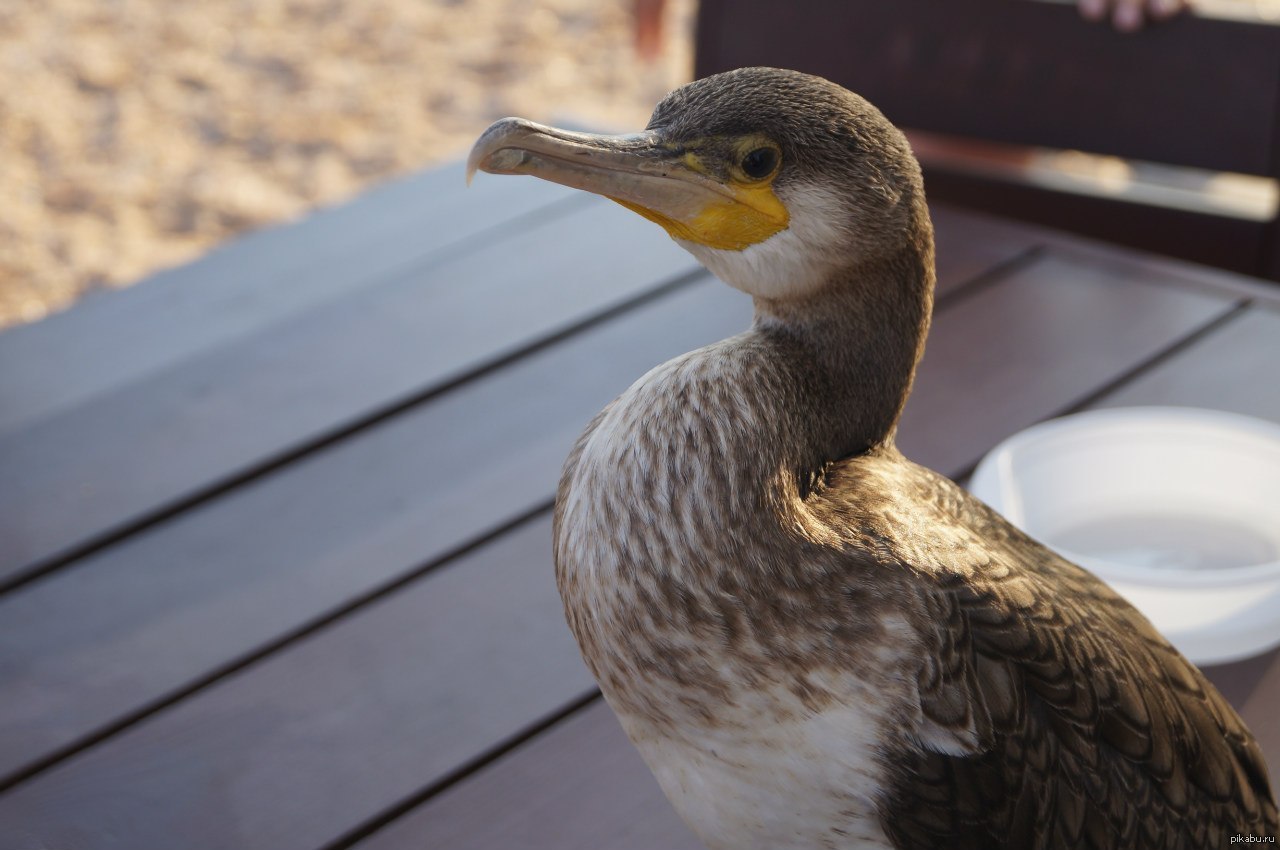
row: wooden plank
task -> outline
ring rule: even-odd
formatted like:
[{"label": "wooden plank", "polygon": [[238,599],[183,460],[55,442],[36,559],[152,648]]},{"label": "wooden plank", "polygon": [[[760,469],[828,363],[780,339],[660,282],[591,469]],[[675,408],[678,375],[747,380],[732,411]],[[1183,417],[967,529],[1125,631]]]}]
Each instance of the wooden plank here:
[{"label": "wooden plank", "polygon": [[1215,213],[1155,206],[1099,195],[1070,193],[1008,179],[925,165],[926,184],[930,197],[1050,227],[1172,257],[1254,275],[1267,274],[1262,261],[1263,245],[1275,223],[1224,216]]},{"label": "wooden plank", "polygon": [[1010,263],[1029,256],[1032,251],[1044,244],[1044,235],[1034,229],[1014,226],[1009,221],[965,210],[942,203],[930,203],[930,210],[935,232],[936,263],[938,276],[935,297],[941,300],[976,278],[996,272]]},{"label": "wooden plank", "polygon": [[1274,389],[1279,382],[1276,365],[1280,363],[1280,309],[1254,308],[1233,320],[1227,328],[1174,355],[1107,397],[1099,405],[1105,407],[1158,404],[1190,406],[1231,411],[1280,422],[1280,393]]},{"label": "wooden plank", "polygon": [[502,847],[518,847],[522,850],[702,850],[703,846],[672,809],[608,706],[600,699],[498,760],[473,777],[456,784],[354,846],[354,850],[421,850],[426,847],[454,850],[489,850]]},{"label": "wooden plank", "polygon": [[299,444],[315,440],[379,408],[430,390],[698,268],[697,264],[658,228],[602,199],[562,216],[539,221],[489,246],[389,277],[113,392],[0,438],[0,578],[13,577],[204,488],[212,487]]},{"label": "wooden plank", "polygon": [[[520,361],[165,524],[86,559],[67,571],[0,600],[0,645],[23,646],[22,658],[5,672],[7,700],[0,701],[0,781],[100,730],[412,567],[437,558],[550,498],[562,459],[584,423],[615,394],[656,363],[748,326],[750,301],[726,286],[700,284]],[[939,216],[939,270],[946,289],[1027,251],[1031,237],[981,217],[946,211]],[[520,410],[520,416],[494,416],[500,410]]]},{"label": "wooden plank", "polygon": [[409,268],[481,234],[497,234],[532,215],[557,215],[585,202],[584,196],[541,181],[479,181],[467,191],[461,164],[423,172],[372,190],[345,204],[310,215],[296,223],[262,230],[232,241],[190,264],[164,271],[130,288],[89,296],[72,309],[35,324],[9,329],[0,335],[0,434],[5,434],[174,365],[180,361],[286,320],[289,316]]},{"label": "wooden plank", "polygon": [[1139,39],[1082,21],[1072,5],[992,0],[940,3],[929,0],[817,0],[789,5],[772,0],[703,0],[699,8],[696,77],[751,64],[793,68],[827,77],[862,94],[899,126],[1012,143],[1077,149],[1210,169],[1276,175],[1275,151],[1280,148],[1275,119],[1280,101],[1280,25],[1263,21],[1246,23],[1187,15],[1149,28]]},{"label": "wooden plank", "polygon": [[[570,704],[584,689],[556,674],[531,673],[539,684],[521,713],[507,714],[513,699],[503,672],[469,649],[473,632],[448,635],[455,654],[474,663],[439,680],[405,678],[406,671],[429,670],[435,663],[412,633],[435,614],[407,613],[418,601],[391,608],[400,598],[426,599],[414,583],[388,600],[362,609],[18,786],[0,804],[0,819],[52,842],[83,835],[110,835],[101,847],[288,847],[312,845],[357,826],[457,768],[465,759],[448,764],[437,753],[476,755],[539,717],[547,704]],[[1061,318],[1080,315],[1060,330],[1031,335],[1025,327],[1008,331],[997,363],[981,355],[941,359],[932,394],[953,383],[971,390],[959,403],[987,413],[988,446],[1022,420],[1044,414],[1043,384],[1059,384],[1066,399],[1075,388],[1072,359],[1084,349],[1097,349],[1113,359],[1095,384],[1128,370],[1146,351],[1099,344],[1094,323],[1100,311],[1096,301],[1080,300],[1075,290],[1122,284],[1087,268],[1063,280],[1050,262],[1040,276],[1021,273],[1036,264],[1019,266],[1008,289],[999,280],[971,295],[950,299],[936,322],[942,338],[966,330],[974,340],[1001,339],[991,325],[974,325],[973,304],[984,304],[997,316],[1003,310],[988,292]],[[1225,302],[1138,283],[1108,301],[1108,309],[1149,343],[1160,327],[1175,340],[1193,315],[1213,315]],[[466,620],[494,644],[520,644],[519,663],[560,669],[555,646],[533,646],[529,637],[505,622],[536,614],[474,609],[497,579],[476,569],[457,591],[468,596],[431,609],[467,612]],[[952,415],[917,418],[908,431],[921,445],[951,444],[957,419]],[[442,699],[487,717],[498,711],[501,721],[482,728],[431,714]],[[549,550],[520,545],[521,575],[550,582]],[[1027,400],[1028,409],[972,402],[1001,395]],[[960,440],[944,471],[969,462],[969,448]],[[364,570],[366,552],[358,547],[335,556]],[[310,581],[293,579],[287,592],[310,593]],[[282,603],[283,594],[264,599],[251,595],[265,610]],[[175,630],[191,644],[211,639],[203,630],[197,635]],[[245,627],[232,617],[217,625],[228,632]],[[1164,316],[1163,324],[1144,325],[1144,315]],[[1013,343],[1029,346],[1035,357],[1025,357]],[[204,546],[223,545],[220,537],[205,537]],[[536,616],[562,616],[549,608]],[[961,430],[973,434],[976,419]],[[150,657],[133,666],[151,666]]]},{"label": "wooden plank", "polygon": [[564,622],[550,567],[550,520],[546,516],[373,605],[333,630],[319,633],[214,688],[215,699],[194,699],[0,798],[0,846],[13,846],[30,835],[47,847],[91,847],[95,850],[314,850],[430,777],[445,774],[533,721],[560,708],[566,695],[585,693],[593,685]]},{"label": "wooden plank", "polygon": [[1217,296],[1227,296],[1247,300],[1269,308],[1280,309],[1280,287],[1269,281],[1225,270],[1180,261],[1175,259],[1144,253],[1067,233],[1031,226],[1025,226],[1042,247],[1051,249],[1074,262],[1078,260],[1104,264],[1120,272],[1141,269],[1143,274],[1154,279],[1166,280],[1176,286]]},{"label": "wooden plank", "polygon": [[[424,847],[448,847],[452,850],[484,850],[495,847],[519,846],[531,850],[594,850],[601,847],[630,850],[660,847],[670,850],[700,850],[701,844],[675,813],[603,701],[596,701],[573,717],[509,753],[481,771],[422,803],[354,846],[354,850],[419,850]],[[1242,710],[1273,766],[1280,757],[1280,724],[1276,720],[1275,707],[1280,698],[1280,653],[1272,652],[1254,659],[1205,670],[1232,703]]]},{"label": "wooden plank", "polygon": [[[698,267],[654,226],[600,200],[510,233],[484,251],[478,239],[470,250],[365,286],[217,347],[181,359],[165,368],[0,437],[0,541],[0,583],[206,488],[302,443],[316,439],[368,410],[447,382],[491,359]],[[991,222],[940,212],[940,292],[958,286],[978,269],[1026,250],[1033,238],[1024,234],[1001,237]],[[169,331],[180,338],[181,312],[174,317]],[[196,338],[202,322],[187,322]],[[633,259],[618,266],[620,253]]]},{"label": "wooden plank", "polygon": [[[603,702],[597,701],[569,720],[522,745],[489,766],[421,804],[356,846],[356,850],[415,850],[424,846],[446,846],[463,850],[517,845],[550,850],[588,850],[611,845],[608,836],[621,835],[619,847],[631,850],[630,834],[638,830],[648,846],[692,850],[700,846],[675,814]],[[1280,422],[1280,390],[1269,367],[1280,359],[1280,315],[1254,309],[1151,369],[1095,405],[1159,404],[1205,406],[1262,416]],[[1207,675],[1244,717],[1258,739],[1274,772],[1280,760],[1280,652],[1275,651],[1246,661],[1206,668]],[[1241,366],[1268,371],[1265,380],[1232,371]]]},{"label": "wooden plank", "polygon": [[1234,302],[1178,287],[1158,270],[1048,251],[1014,270],[994,284],[959,300],[933,328],[900,431],[899,444],[905,453],[920,463],[956,475],[970,468],[993,443],[993,435],[1007,434],[1070,408],[1107,383],[1229,311]]},{"label": "wooden plank", "polygon": [[738,331],[750,321],[750,299],[709,279],[472,382],[153,530],[87,559],[74,568],[0,599],[0,645],[23,648],[3,665],[4,700],[0,700],[0,778],[87,735],[328,612],[517,518],[551,499],[562,461],[587,420],[639,375],[668,358]]}]

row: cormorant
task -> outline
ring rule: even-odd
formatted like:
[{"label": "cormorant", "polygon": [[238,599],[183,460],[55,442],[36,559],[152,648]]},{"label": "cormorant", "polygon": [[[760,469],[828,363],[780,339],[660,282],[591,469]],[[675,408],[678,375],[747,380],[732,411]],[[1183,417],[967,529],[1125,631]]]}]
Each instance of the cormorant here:
[{"label": "cormorant", "polygon": [[657,223],[721,279],[754,297],[755,321],[746,332],[674,359],[643,376],[590,422],[563,468],[555,514],[556,575],[571,628],[603,693],[673,804],[704,843],[718,850],[826,848],[1112,848],[1119,850],[1226,848],[1232,835],[1277,836],[1277,812],[1260,750],[1250,732],[1213,686],[1130,605],[1095,576],[1046,549],[949,480],[902,457],[893,438],[930,322],[934,271],[932,231],[918,166],[903,136],[867,101],[826,80],[790,71],[752,67],[698,80],[666,96],[641,134],[597,137],[506,118],[486,130],[471,153],[469,170],[532,175],[607,196]]}]

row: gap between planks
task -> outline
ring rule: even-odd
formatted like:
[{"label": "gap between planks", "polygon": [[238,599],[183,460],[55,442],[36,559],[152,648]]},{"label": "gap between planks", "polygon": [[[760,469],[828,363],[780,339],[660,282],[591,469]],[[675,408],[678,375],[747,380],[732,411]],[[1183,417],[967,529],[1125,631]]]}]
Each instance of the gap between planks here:
[{"label": "gap between planks", "polygon": [[656,287],[590,315],[519,348],[481,362],[455,377],[403,398],[389,402],[307,441],[248,466],[239,472],[196,489],[187,495],[95,536],[58,554],[41,560],[0,582],[0,596],[69,567],[81,560],[200,505],[208,502],[426,402],[457,387],[480,378],[524,357],[549,347],[633,309],[677,291],[708,275],[704,269],[698,268],[661,283]]},{"label": "gap between planks", "polygon": [[[0,583],[0,595],[77,567],[77,561],[93,555],[323,450],[376,425],[403,414],[459,386],[481,379],[512,363],[614,319],[634,309],[676,293],[711,275],[701,267],[663,282],[641,294],[600,311],[528,345],[481,364],[448,382],[386,405],[338,429],[198,491],[70,551],[7,583]],[[550,496],[542,505],[493,527],[439,556],[297,625],[251,651],[235,657],[174,689],[0,778],[0,794],[126,730],[222,680],[311,635],[537,517],[551,507]],[[1008,258],[964,279],[947,281],[935,304],[935,312],[947,310],[970,290],[979,291],[1032,263],[1042,252],[1038,245],[1014,250]]]}]

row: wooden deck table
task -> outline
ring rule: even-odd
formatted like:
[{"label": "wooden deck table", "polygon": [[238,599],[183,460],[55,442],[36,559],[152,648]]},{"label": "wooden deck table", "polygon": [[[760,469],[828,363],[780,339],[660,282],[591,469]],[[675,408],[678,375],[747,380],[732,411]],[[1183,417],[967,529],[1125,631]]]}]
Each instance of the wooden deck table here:
[{"label": "wooden deck table", "polygon": [[[750,300],[712,279],[656,227],[610,203],[532,180],[480,178],[469,192],[456,166],[398,182],[291,226],[256,234],[126,291],[92,298],[65,314],[0,335],[0,845],[1,850],[372,850],[516,848],[693,850],[695,846],[601,702],[563,622],[550,565],[550,505],[560,463],[588,417],[654,364],[747,326]],[[904,453],[960,480],[998,440],[1036,421],[1086,408],[1150,404],[1198,405],[1280,420],[1280,290],[1264,283],[937,206],[939,293],[932,336],[899,437]],[[1274,653],[1207,672],[1245,716],[1280,771],[1280,655]]]}]

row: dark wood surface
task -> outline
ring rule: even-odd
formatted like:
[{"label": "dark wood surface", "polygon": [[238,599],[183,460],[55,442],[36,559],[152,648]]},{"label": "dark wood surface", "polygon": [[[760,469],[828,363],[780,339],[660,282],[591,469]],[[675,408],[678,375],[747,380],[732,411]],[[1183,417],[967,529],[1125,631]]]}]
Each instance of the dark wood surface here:
[{"label": "dark wood surface", "polygon": [[[1147,27],[1137,37],[1083,21],[1072,3],[987,0],[941,3],[930,0],[813,0],[795,5],[772,0],[704,0],[699,4],[696,69],[698,77],[751,64],[793,68],[829,78],[863,95],[900,126],[959,140],[1077,150],[1171,165],[1280,178],[1280,23],[1259,13],[1225,21],[1193,12]],[[1027,175],[1017,162],[1027,151],[1004,150],[997,172],[965,157],[922,158],[929,197],[1280,281],[1280,210],[1233,212],[1207,199],[1191,210],[1114,193],[1111,187],[1063,191]]]},{"label": "dark wood surface", "polygon": [[1220,215],[1213,211],[1151,206],[1103,194],[1056,191],[1027,181],[1021,173],[1003,177],[936,164],[925,164],[925,180],[930,197],[948,199],[974,210],[1034,220],[1039,224],[1232,271],[1259,274],[1280,281],[1280,274],[1266,269],[1267,258],[1272,255],[1278,229],[1274,221]]},{"label": "dark wood surface", "polygon": [[[358,201],[358,218],[341,209],[250,241],[121,294],[128,310],[103,299],[0,341],[0,351],[36,357],[84,334],[75,355],[51,360],[45,389],[4,360],[0,396],[30,406],[0,418],[5,515],[0,540],[11,588],[0,601],[0,848],[482,848],[696,847],[598,698],[565,628],[551,575],[548,510],[561,459],[590,414],[655,363],[747,325],[750,301],[701,272],[655,228],[614,206],[530,189],[534,181],[481,179],[468,230],[408,249],[409,220],[443,221],[434,206],[466,200],[428,175]],[[932,337],[899,438],[906,453],[959,479],[1002,437],[1044,418],[1091,406],[1192,403],[1280,420],[1280,296],[1257,282],[938,206],[940,288]],[[1252,725],[1273,763],[1280,759],[1280,655],[1272,654],[1208,672]],[[400,234],[384,245],[401,259],[351,257],[385,243],[364,216]],[[324,262],[307,260],[309,227],[336,243]],[[118,333],[128,337],[118,358],[94,358]],[[302,274],[331,275],[320,294],[295,281]],[[213,307],[263,297],[262,310]],[[87,480],[97,496],[66,492]],[[261,297],[255,284],[288,290]]]},{"label": "dark wood surface", "polygon": [[1253,23],[1188,15],[1150,27],[1140,39],[1083,21],[1072,4],[997,0],[939,3],[928,0],[816,0],[792,5],[772,0],[703,0],[699,6],[695,76],[751,65],[792,68],[835,80],[866,97],[899,126],[1010,143],[1085,150],[1143,160],[1262,175],[1276,175],[1280,128],[1272,122],[1280,105],[1280,26],[1261,18]]},{"label": "dark wood surface", "polygon": [[32,326],[13,328],[0,335],[0,435],[153,373],[170,370],[188,357],[213,349],[388,275],[436,261],[474,240],[520,226],[531,216],[555,215],[588,202],[586,197],[547,183],[529,182],[516,188],[477,184],[468,190],[460,166],[427,171],[369,192],[347,204],[313,214],[298,224],[254,233],[220,247],[196,262],[157,274],[150,285],[87,297],[74,309]]},{"label": "dark wood surface", "polygon": [[[270,325],[188,357],[169,368],[109,389],[0,439],[0,478],[9,484],[0,495],[0,582],[36,569],[165,510],[167,506],[268,465],[298,447],[313,444],[410,399],[426,395],[545,338],[562,332],[670,280],[697,272],[694,260],[642,220],[598,214],[605,200],[592,199],[560,216],[550,209],[509,235],[506,252],[480,251],[489,239],[473,239],[434,262],[371,278],[320,304],[308,305]],[[549,301],[523,273],[531,267],[565,281],[559,298]],[[640,247],[634,262],[617,265],[612,245],[619,241]],[[566,253],[562,234],[589,231],[594,237]]]}]

